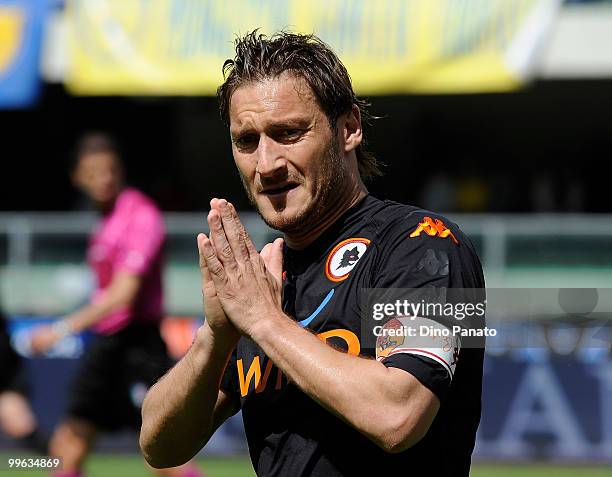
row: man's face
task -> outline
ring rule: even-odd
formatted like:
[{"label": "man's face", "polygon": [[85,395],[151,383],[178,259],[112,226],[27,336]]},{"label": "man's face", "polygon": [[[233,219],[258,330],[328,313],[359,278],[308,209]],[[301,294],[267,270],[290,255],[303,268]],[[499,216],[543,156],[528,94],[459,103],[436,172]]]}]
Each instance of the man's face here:
[{"label": "man's face", "polygon": [[118,159],[113,153],[101,152],[87,154],[79,158],[73,177],[76,185],[97,204],[104,206],[111,204],[119,194],[122,186],[123,178],[122,169]]},{"label": "man's face", "polygon": [[246,84],[236,89],[231,98],[230,113],[230,127],[233,155],[249,198],[267,224],[286,233],[299,232],[307,224],[317,220],[333,205],[334,192],[339,193],[338,187],[345,181],[347,172],[337,136],[332,131],[328,120],[307,83],[302,79],[285,73],[279,77]]}]

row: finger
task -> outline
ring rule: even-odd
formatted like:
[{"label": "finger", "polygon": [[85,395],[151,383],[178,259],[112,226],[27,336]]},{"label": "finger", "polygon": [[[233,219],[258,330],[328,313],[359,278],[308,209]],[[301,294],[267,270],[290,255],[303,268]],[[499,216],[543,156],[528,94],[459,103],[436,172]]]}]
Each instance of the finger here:
[{"label": "finger", "polygon": [[[226,230],[227,221],[229,217],[228,211],[223,209],[227,203],[227,200],[214,198],[210,201],[211,211],[215,211],[219,218],[219,223],[220,229],[216,227],[214,235],[213,233],[210,238],[213,243],[213,245],[223,258],[229,258],[230,256],[234,259],[238,258],[232,249],[232,243],[230,240],[230,233],[233,232],[229,227]],[[215,238],[219,238],[220,232],[223,232],[221,243],[216,243]],[[217,215],[213,214],[216,220]]]},{"label": "finger", "polygon": [[232,268],[236,266],[235,258],[231,247],[228,241],[223,225],[221,217],[217,209],[214,209],[209,212],[207,219],[209,225],[211,238],[209,241],[213,250],[220,261],[223,265]]},{"label": "finger", "polygon": [[250,257],[253,258],[257,256],[257,250],[248,232],[240,220],[237,212],[235,208],[232,203],[228,203],[231,212],[235,222],[237,225],[242,240],[245,245],[247,250]]},{"label": "finger", "polygon": [[[213,198],[210,202],[210,210],[216,209],[218,200],[217,198]],[[213,249],[215,245],[214,243],[214,239],[212,235],[213,234],[209,234],[209,238],[213,244]]]},{"label": "finger", "polygon": [[204,257],[203,245],[203,241],[206,236],[203,234],[198,234],[197,238],[197,242],[199,255],[199,264],[201,273],[202,285],[202,293],[207,297],[214,297],[216,293],[210,272],[207,265],[206,260]]},{"label": "finger", "polygon": [[204,259],[205,265],[216,288],[223,285],[227,278],[224,267],[216,254],[211,242],[205,234],[201,234],[200,245],[201,251],[201,255]]},{"label": "finger", "polygon": [[221,199],[218,203],[225,232],[232,250],[237,260],[244,264],[249,258],[249,251],[244,240],[244,228],[240,222],[235,211],[225,199]]},{"label": "finger", "polygon": [[203,269],[206,268],[206,263],[205,259],[203,255],[202,240],[204,239],[205,235],[206,234],[200,233],[197,236],[197,243],[198,251],[199,265],[201,272],[202,273],[203,273]]},{"label": "finger", "polygon": [[[218,207],[218,200],[220,199],[214,198],[210,201],[211,210],[213,209],[217,209]],[[216,246],[214,242],[214,237],[209,232],[209,237],[208,237],[212,244],[213,248],[216,252]]]},{"label": "finger", "polygon": [[266,267],[270,273],[276,281],[279,286],[282,286],[283,257],[283,246],[284,242],[282,238],[277,238],[273,243],[269,253],[269,258],[266,263]]}]

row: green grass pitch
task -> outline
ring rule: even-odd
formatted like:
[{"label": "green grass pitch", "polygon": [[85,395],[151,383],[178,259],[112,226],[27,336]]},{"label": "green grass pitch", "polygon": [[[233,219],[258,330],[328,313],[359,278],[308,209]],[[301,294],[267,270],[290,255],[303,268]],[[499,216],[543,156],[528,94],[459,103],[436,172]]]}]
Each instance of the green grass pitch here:
[{"label": "green grass pitch", "polygon": [[[474,464],[472,468],[471,477],[546,477],[550,476],[561,477],[612,477],[612,471],[610,467],[591,467],[536,464],[513,465]],[[98,454],[89,459],[86,469],[86,477],[145,477],[153,475],[146,470],[140,457],[135,455],[108,455]],[[208,477],[251,477],[255,475],[249,460],[241,457],[223,459],[215,458],[198,458],[198,464]],[[15,477],[38,477],[48,475],[46,471],[6,470],[0,470],[0,476]],[[6,469],[7,453],[0,453],[1,469]]]}]

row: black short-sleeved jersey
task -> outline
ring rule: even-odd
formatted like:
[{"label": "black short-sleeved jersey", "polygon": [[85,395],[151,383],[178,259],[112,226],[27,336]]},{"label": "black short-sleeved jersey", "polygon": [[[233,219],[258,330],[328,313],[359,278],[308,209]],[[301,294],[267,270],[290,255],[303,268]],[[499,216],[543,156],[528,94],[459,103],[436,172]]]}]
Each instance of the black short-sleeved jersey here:
[{"label": "black short-sleeved jersey", "polygon": [[397,454],[386,453],[357,431],[319,405],[288,380],[253,341],[242,338],[229,362],[221,383],[222,389],[240,401],[251,458],[257,474],[263,476],[348,476],[381,474],[467,476],[481,410],[481,396],[483,349],[460,349],[458,358],[451,363],[442,356],[430,356],[408,346],[391,353],[381,347],[365,349],[360,344],[361,298],[364,288],[416,288],[426,286],[450,288],[485,288],[481,266],[470,242],[455,225],[435,214],[421,209],[368,196],[348,211],[306,250],[296,251],[285,248],[283,306],[286,313],[323,340],[351,354],[378,359],[386,366],[400,368],[412,374],[440,398],[441,406],[426,436],[412,448]]}]

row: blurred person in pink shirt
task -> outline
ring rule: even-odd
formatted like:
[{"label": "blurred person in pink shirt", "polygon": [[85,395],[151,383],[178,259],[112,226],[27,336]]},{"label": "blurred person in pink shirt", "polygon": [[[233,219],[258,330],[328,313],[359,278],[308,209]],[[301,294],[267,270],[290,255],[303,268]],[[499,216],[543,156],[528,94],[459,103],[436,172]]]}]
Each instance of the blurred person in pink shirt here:
[{"label": "blurred person in pink shirt", "polygon": [[[67,416],[56,429],[50,441],[49,455],[63,457],[63,469],[53,476],[72,477],[82,476],[83,463],[100,431],[117,431],[128,426],[139,431],[141,424],[140,409],[146,390],[164,374],[172,364],[159,330],[163,312],[162,271],[165,229],[161,212],[153,201],[138,190],[125,186],[123,169],[118,148],[112,138],[102,133],[91,133],[83,137],[77,145],[72,176],[74,184],[88,196],[101,214],[101,219],[90,238],[86,260],[96,276],[97,285],[89,304],[50,325],[39,328],[32,336],[32,350],[38,353],[45,352],[66,336],[90,329],[96,336],[82,358],[82,366],[71,388]],[[167,476],[193,477],[201,475],[192,462],[179,467],[154,471]]]}]

